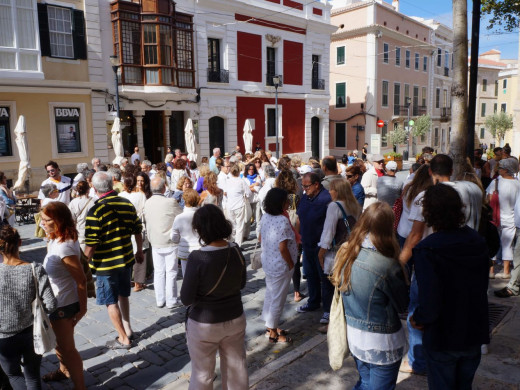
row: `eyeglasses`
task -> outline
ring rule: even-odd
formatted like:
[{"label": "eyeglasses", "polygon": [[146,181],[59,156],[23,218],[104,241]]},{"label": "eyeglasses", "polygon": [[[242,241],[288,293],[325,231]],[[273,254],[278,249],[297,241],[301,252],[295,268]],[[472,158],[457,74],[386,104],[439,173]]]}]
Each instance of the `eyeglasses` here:
[{"label": "eyeglasses", "polygon": [[350,174],[352,175],[348,175],[347,173],[346,177],[349,178],[353,177],[355,175]]},{"label": "eyeglasses", "polygon": [[310,187],[315,184],[317,183],[312,183],[308,185],[302,185],[303,188],[306,189]]}]

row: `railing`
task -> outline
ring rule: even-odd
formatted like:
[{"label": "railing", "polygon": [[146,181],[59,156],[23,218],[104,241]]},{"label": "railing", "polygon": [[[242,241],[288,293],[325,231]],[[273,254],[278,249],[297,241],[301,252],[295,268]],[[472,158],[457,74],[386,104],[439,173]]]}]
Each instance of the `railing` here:
[{"label": "railing", "polygon": [[207,72],[207,76],[208,82],[225,83],[229,83],[229,71],[224,69],[215,70],[208,67]]},{"label": "railing", "polygon": [[312,78],[312,89],[320,90],[324,90],[325,88],[325,80],[323,79]]},{"label": "railing", "polygon": [[274,86],[273,78],[275,77],[279,77],[279,82],[278,86],[280,87],[283,86],[283,76],[274,74],[268,74],[270,73],[266,74],[266,85],[269,86]]}]

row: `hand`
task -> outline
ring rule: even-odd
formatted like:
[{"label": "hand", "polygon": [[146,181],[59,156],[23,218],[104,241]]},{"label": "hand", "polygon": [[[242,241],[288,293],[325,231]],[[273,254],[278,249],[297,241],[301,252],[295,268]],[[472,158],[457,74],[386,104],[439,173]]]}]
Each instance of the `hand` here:
[{"label": "hand", "polygon": [[289,271],[291,271],[294,267],[294,263],[292,263],[292,260],[289,264],[288,262]]},{"label": "hand", "polygon": [[412,314],[412,316],[409,317],[409,319],[411,326],[415,329],[422,331],[424,330],[424,325],[420,325],[416,323]]},{"label": "hand", "polygon": [[138,264],[139,264],[143,263],[144,259],[144,254],[142,250],[138,250],[135,255],[135,259]]}]

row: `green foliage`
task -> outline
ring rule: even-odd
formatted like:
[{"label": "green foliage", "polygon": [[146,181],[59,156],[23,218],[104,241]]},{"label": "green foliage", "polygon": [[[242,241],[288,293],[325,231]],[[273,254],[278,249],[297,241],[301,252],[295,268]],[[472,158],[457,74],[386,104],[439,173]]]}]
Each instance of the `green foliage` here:
[{"label": "green foliage", "polygon": [[401,126],[398,127],[398,128],[393,131],[389,132],[387,136],[387,141],[392,145],[397,145],[405,143],[407,140],[407,131]]},{"label": "green foliage", "polygon": [[487,117],[485,123],[486,129],[491,133],[493,137],[499,140],[503,140],[505,136],[505,133],[513,127],[513,119],[511,115],[508,115],[504,112],[500,112]]},{"label": "green foliage", "polygon": [[422,115],[415,120],[415,124],[412,128],[412,135],[415,137],[423,136],[430,130],[432,123],[432,121],[429,115]]},{"label": "green foliage", "polygon": [[488,29],[498,28],[503,29],[509,32],[515,31],[518,28],[520,19],[520,3],[516,0],[482,0],[482,15],[491,15],[489,22]]},{"label": "green foliage", "polygon": [[402,154],[395,152],[388,152],[390,153],[385,153],[384,156],[385,157],[389,156],[395,158],[393,159],[398,158],[402,158]]}]

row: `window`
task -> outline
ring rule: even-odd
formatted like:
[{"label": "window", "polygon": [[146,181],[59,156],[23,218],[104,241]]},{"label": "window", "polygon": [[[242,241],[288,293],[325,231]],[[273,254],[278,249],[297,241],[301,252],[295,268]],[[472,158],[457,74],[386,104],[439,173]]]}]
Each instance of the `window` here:
[{"label": "window", "polygon": [[0,106],[0,157],[11,156],[13,155],[12,151],[11,138],[11,130],[10,121],[11,111],[11,107],[7,106]]},{"label": "window", "polygon": [[406,104],[407,99],[410,97],[410,88],[409,84],[405,84],[404,87],[404,103]]},{"label": "window", "polygon": [[506,109],[507,105],[506,103],[502,103],[501,106],[501,112],[506,113]]},{"label": "window", "polygon": [[[503,82],[503,89],[505,90],[507,87],[507,79],[504,79]],[[505,91],[504,92],[505,94]]]},{"label": "window", "polygon": [[389,61],[389,45],[386,43],[384,43],[383,46],[383,63],[388,63]]},{"label": "window", "polygon": [[406,68],[410,68],[410,60],[411,52],[408,50],[406,50],[405,55],[405,66]]},{"label": "window", "polygon": [[441,67],[442,63],[442,50],[443,49],[439,48],[437,50],[437,67]]},{"label": "window", "polygon": [[428,58],[429,57],[425,56],[423,58],[423,71],[426,72],[427,72],[428,64]]},{"label": "window", "polygon": [[483,79],[482,82],[482,91],[485,92],[487,91],[487,79]]},{"label": "window", "polygon": [[418,86],[414,86],[413,89],[413,116],[418,116],[419,114],[419,88]]},{"label": "window", "polygon": [[335,147],[338,148],[346,148],[346,123],[336,123],[335,132]]},{"label": "window", "polygon": [[400,66],[401,60],[401,49],[400,47],[396,47],[395,54],[396,52],[395,64],[396,66]]},{"label": "window", "polygon": [[435,104],[435,108],[440,108],[440,88],[436,88]]},{"label": "window", "polygon": [[420,57],[418,53],[415,53],[415,61],[414,68],[415,70],[419,70],[420,62]]},{"label": "window", "polygon": [[485,137],[485,128],[483,127],[481,128],[480,129],[480,139],[486,138]]},{"label": "window", "polygon": [[39,3],[38,10],[40,35],[41,55],[59,58],[76,59],[87,59],[86,33],[84,15],[83,11],[54,5]]},{"label": "window", "polygon": [[220,52],[220,39],[208,38],[208,68],[212,71],[219,72],[221,67]]},{"label": "window", "polygon": [[57,147],[58,153],[76,153],[81,152],[80,119],[80,108],[74,107],[55,107],[54,110]]},{"label": "window", "polygon": [[434,130],[434,146],[438,146],[439,144],[439,130],[440,129],[436,128]]},{"label": "window", "polygon": [[270,137],[275,137],[276,135],[276,109],[274,108],[267,108],[267,136]]},{"label": "window", "polygon": [[345,63],[345,46],[341,46],[336,48],[336,64],[339,65],[344,65]]},{"label": "window", "polygon": [[481,106],[481,117],[485,117],[486,115],[486,103],[482,103]]},{"label": "window", "polygon": [[272,76],[276,75],[276,49],[271,47],[267,47],[266,56],[266,62],[267,68],[266,66],[267,74],[268,76]]},{"label": "window", "polygon": [[342,82],[344,83],[336,83],[336,108],[341,108],[346,107],[346,83]]},{"label": "window", "polygon": [[386,147],[388,146],[387,135],[388,131],[387,129],[387,125],[385,124],[381,129],[381,147]]},{"label": "window", "polygon": [[499,84],[498,80],[495,80],[495,87],[494,96],[496,97],[498,96]]},{"label": "window", "polygon": [[36,1],[4,0],[0,0],[0,70],[21,71],[41,71],[40,62],[40,53],[38,49],[36,23],[35,17]]},{"label": "window", "polygon": [[443,91],[443,106],[444,108],[448,107],[448,92],[445,88]]},{"label": "window", "polygon": [[[114,41],[114,51],[121,60],[121,84],[127,84],[170,85],[185,88],[193,88],[195,72],[194,66],[193,25],[193,16],[174,11],[174,3],[166,0],[156,0],[144,14],[143,7],[140,3],[120,0],[111,4],[111,11]],[[211,61],[217,58],[208,58],[209,66]]]},{"label": "window", "polygon": [[382,84],[382,106],[384,107],[388,107],[388,96],[389,90],[388,92],[389,85],[388,81],[383,81]]},{"label": "window", "polygon": [[401,102],[400,98],[400,94],[401,88],[400,90],[401,85],[398,83],[394,83],[394,109],[393,111],[394,115],[400,115],[400,102]]},{"label": "window", "polygon": [[422,87],[421,100],[421,106],[426,107],[427,103],[427,89],[426,87]]},{"label": "window", "polygon": [[450,65],[449,56],[449,52],[445,50],[444,55],[445,53],[445,60],[444,67],[448,69],[449,69],[449,63]]},{"label": "window", "polygon": [[493,111],[495,115],[496,114],[498,110],[498,103],[494,103]]},{"label": "window", "polygon": [[319,55],[312,55],[312,71],[311,75],[312,89],[316,89],[323,90],[325,89],[325,81],[324,79],[320,79],[320,64],[321,60]]}]

